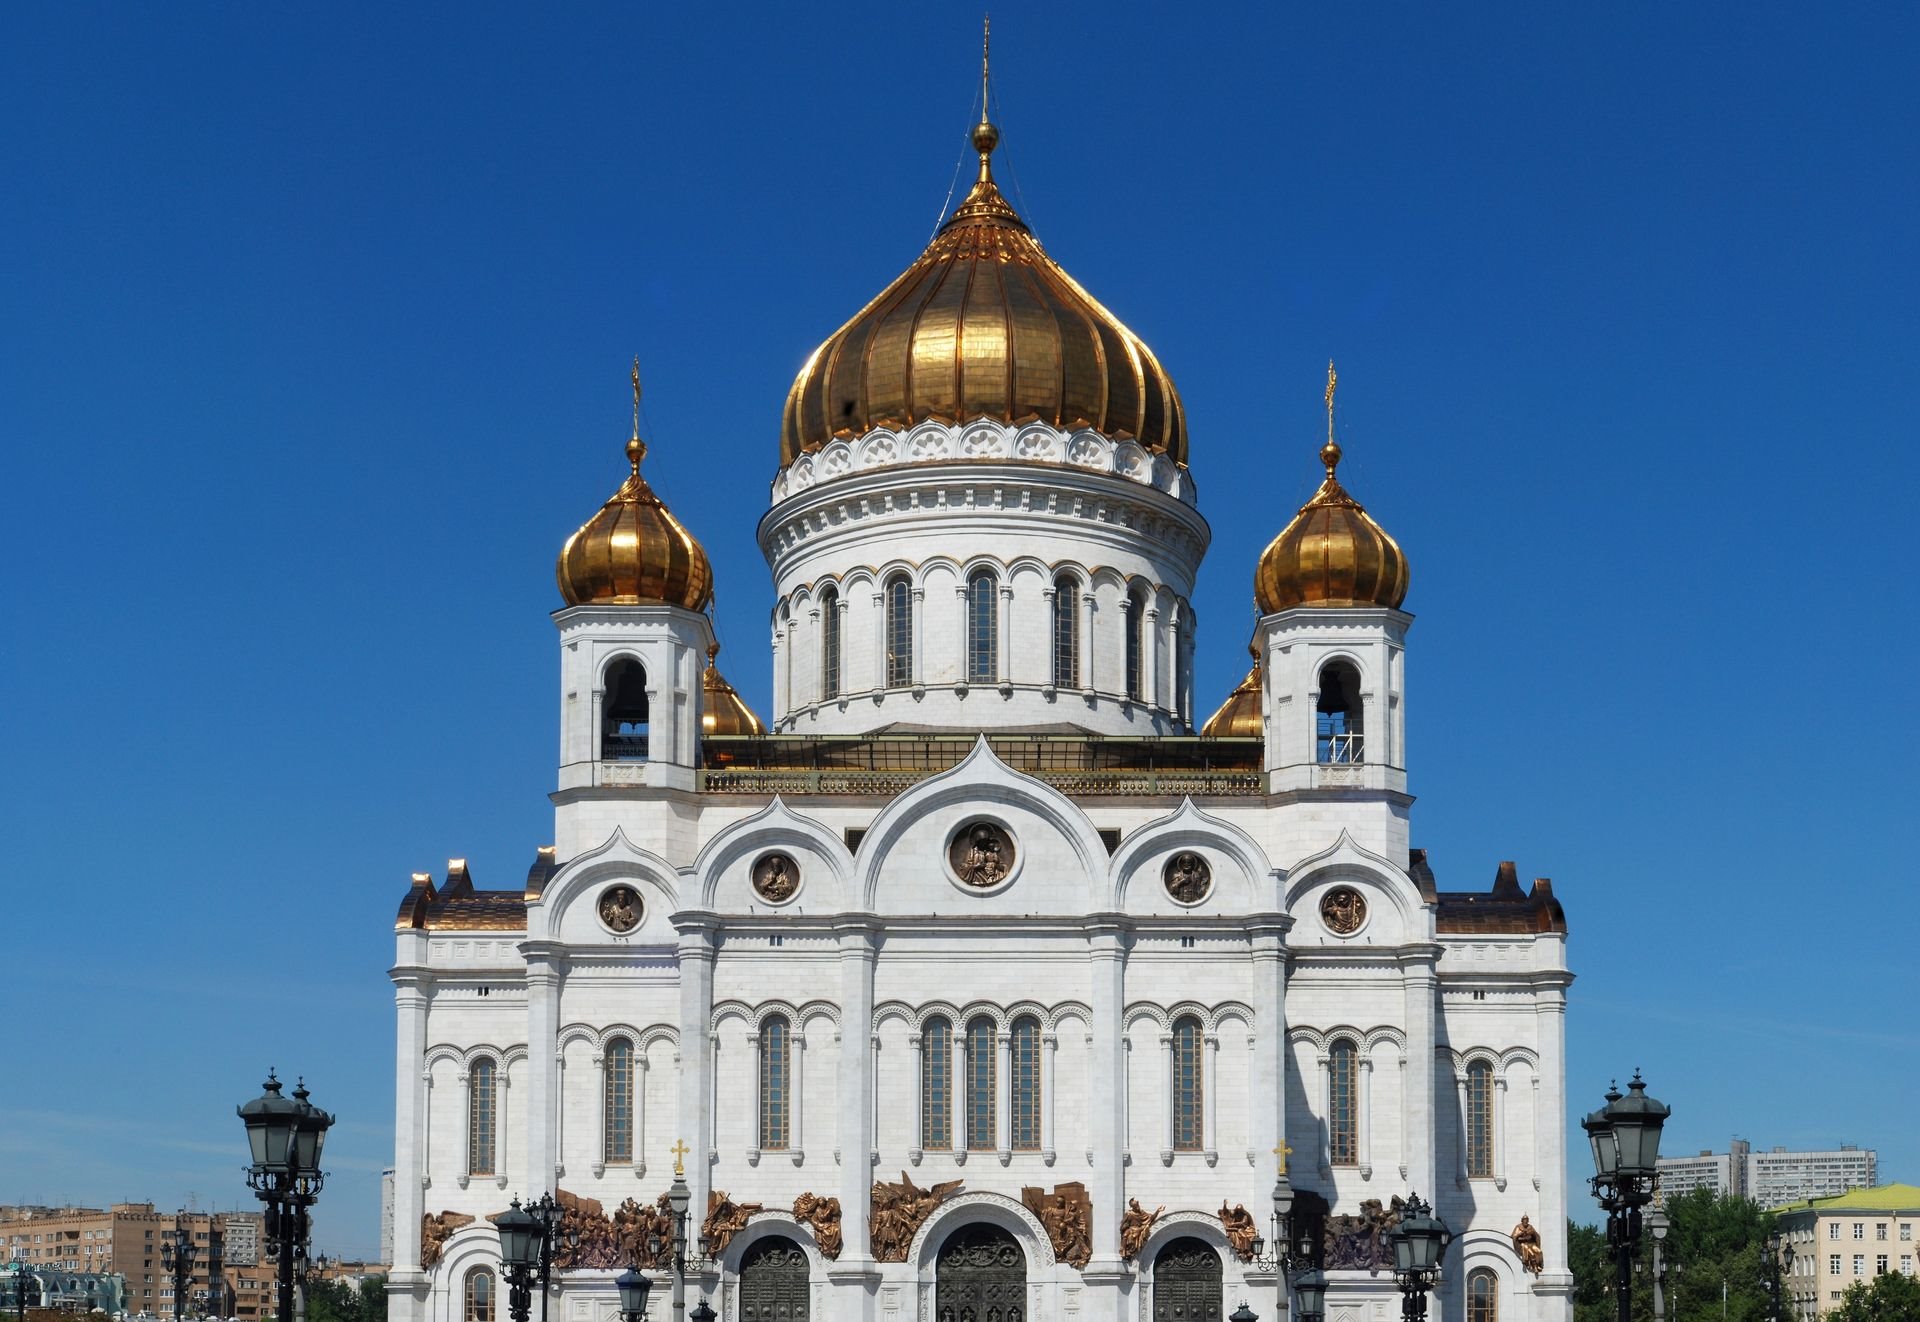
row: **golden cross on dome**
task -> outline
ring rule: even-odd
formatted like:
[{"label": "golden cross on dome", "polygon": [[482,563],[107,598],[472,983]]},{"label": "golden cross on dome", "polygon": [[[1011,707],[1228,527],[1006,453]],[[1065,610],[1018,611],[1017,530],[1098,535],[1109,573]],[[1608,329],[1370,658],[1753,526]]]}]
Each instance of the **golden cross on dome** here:
[{"label": "golden cross on dome", "polygon": [[1319,454],[1326,467],[1327,477],[1331,481],[1341,457],[1342,452],[1335,438],[1334,419],[1334,410],[1337,376],[1333,360],[1329,358],[1325,396],[1327,414],[1327,439]]},{"label": "golden cross on dome", "polygon": [[1329,440],[1332,436],[1332,420],[1337,382],[1337,373],[1332,359],[1330,357],[1328,366],[1327,381],[1325,393],[1325,404],[1329,417]]},{"label": "golden cross on dome", "polygon": [[986,123],[988,119],[989,71],[990,43],[990,13],[985,13],[983,19],[982,93],[981,98],[981,122]]},{"label": "golden cross on dome", "polygon": [[637,354],[632,360],[631,379],[633,402],[633,439],[639,439],[640,408],[642,392],[641,380]]},{"label": "golden cross on dome", "polygon": [[1287,1158],[1295,1149],[1283,1138],[1279,1146],[1273,1149],[1273,1153],[1280,1158],[1278,1168],[1280,1174],[1285,1174],[1287,1170]]},{"label": "golden cross on dome", "polygon": [[669,1151],[675,1158],[674,1174],[681,1177],[685,1175],[683,1158],[690,1150],[683,1139],[679,1139]]}]

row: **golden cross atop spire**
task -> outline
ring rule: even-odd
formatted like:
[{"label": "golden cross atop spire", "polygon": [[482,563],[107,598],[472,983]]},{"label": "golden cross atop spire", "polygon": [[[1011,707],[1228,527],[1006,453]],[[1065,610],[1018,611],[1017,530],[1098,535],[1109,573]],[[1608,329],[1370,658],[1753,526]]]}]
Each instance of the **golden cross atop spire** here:
[{"label": "golden cross atop spire", "polygon": [[1342,453],[1335,439],[1334,418],[1335,397],[1338,377],[1333,361],[1330,357],[1327,372],[1327,382],[1324,396],[1327,413],[1327,439],[1319,454],[1326,467],[1328,480],[1332,481]]},{"label": "golden cross atop spire", "polygon": [[630,375],[633,400],[633,427],[631,437],[625,448],[634,473],[638,474],[639,465],[646,452],[646,446],[639,433],[642,387],[637,355],[634,356]]},{"label": "golden cross atop spire", "polygon": [[983,17],[982,93],[981,94],[981,123],[989,122],[988,108],[990,53],[990,13],[985,13]]},{"label": "golden cross atop spire", "polygon": [[684,1178],[684,1157],[690,1150],[683,1138],[679,1139],[669,1151],[675,1158],[674,1175]]}]

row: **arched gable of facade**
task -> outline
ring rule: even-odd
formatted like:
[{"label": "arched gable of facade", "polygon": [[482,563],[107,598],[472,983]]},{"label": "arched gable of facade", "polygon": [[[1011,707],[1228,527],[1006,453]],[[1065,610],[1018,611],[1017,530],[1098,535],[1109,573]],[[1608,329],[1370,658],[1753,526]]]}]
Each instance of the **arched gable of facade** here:
[{"label": "arched gable of facade", "polygon": [[476,1268],[486,1268],[495,1276],[495,1319],[505,1319],[506,1285],[502,1271],[499,1240],[494,1226],[484,1215],[448,1236],[433,1270],[433,1287],[428,1296],[431,1311],[426,1322],[464,1322],[465,1296],[463,1286],[468,1272]]},{"label": "arched gable of facade", "polygon": [[[1311,934],[1321,930],[1317,909],[1319,896],[1342,882],[1363,893],[1369,912],[1360,932],[1371,933],[1370,945],[1387,946],[1432,940],[1434,918],[1429,905],[1402,865],[1362,847],[1343,829],[1337,842],[1302,859],[1286,870],[1281,902],[1296,921],[1288,942],[1295,947],[1311,943]],[[1327,943],[1341,940],[1321,933]]]},{"label": "arched gable of facade", "polygon": [[[1095,828],[1077,804],[1051,785],[1016,771],[998,759],[983,735],[964,759],[951,768],[919,782],[891,801],[870,826],[854,859],[854,893],[862,910],[876,908],[882,869],[906,832],[925,821],[951,815],[956,808],[970,817],[995,818],[1011,807],[1033,816],[1057,833],[1077,861],[1080,909],[1100,904],[1107,854]],[[1002,890],[1018,882],[1032,841],[1019,846],[1013,868]]]},{"label": "arched gable of facade", "polygon": [[575,945],[601,944],[609,940],[590,901],[603,887],[619,881],[634,887],[641,896],[643,911],[640,926],[624,935],[628,944],[677,943],[677,937],[668,917],[678,908],[681,882],[678,870],[656,853],[636,845],[616,826],[605,842],[563,863],[537,898],[527,903],[528,942],[562,941]]},{"label": "arched gable of facade", "polygon": [[[1172,813],[1143,825],[1127,835],[1107,863],[1108,894],[1102,906],[1118,911],[1186,911],[1192,908],[1243,913],[1270,909],[1279,903],[1280,872],[1272,866],[1258,843],[1238,826],[1200,811],[1188,796]],[[1167,897],[1161,878],[1166,860],[1183,851],[1197,852],[1207,860],[1211,871],[1211,888],[1203,901],[1191,907]]]},{"label": "arched gable of facade", "polygon": [[1265,1283],[1271,1277],[1249,1271],[1250,1265],[1242,1261],[1230,1248],[1221,1222],[1215,1214],[1194,1210],[1181,1210],[1162,1214],[1155,1222],[1151,1232],[1135,1259],[1143,1286],[1143,1314],[1150,1317],[1154,1301],[1152,1293],[1154,1263],[1161,1250],[1174,1240],[1189,1237],[1197,1239],[1214,1248],[1221,1258],[1223,1291],[1248,1292],[1255,1283]]},{"label": "arched gable of facade", "polygon": [[953,1230],[968,1223],[987,1222],[1012,1233],[1026,1257],[1029,1287],[1031,1292],[1043,1274],[1051,1274],[1057,1262],[1050,1238],[1035,1215],[1021,1201],[997,1193],[978,1191],[958,1194],[939,1206],[917,1231],[906,1258],[923,1282],[933,1282],[939,1247]]},{"label": "arched gable of facade", "polygon": [[750,874],[757,857],[772,849],[794,854],[801,882],[789,902],[804,903],[811,914],[843,910],[855,861],[839,833],[791,810],[778,795],[764,809],[721,830],[702,848],[689,871],[695,883],[689,887],[690,903],[704,909],[742,910],[752,905],[763,909],[770,903],[753,892]]}]

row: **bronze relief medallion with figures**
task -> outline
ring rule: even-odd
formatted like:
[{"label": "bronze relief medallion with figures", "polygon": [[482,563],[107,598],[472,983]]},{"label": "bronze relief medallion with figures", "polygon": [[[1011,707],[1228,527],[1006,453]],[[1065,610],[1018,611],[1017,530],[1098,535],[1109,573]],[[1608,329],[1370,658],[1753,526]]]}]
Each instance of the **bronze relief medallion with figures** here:
[{"label": "bronze relief medallion with figures", "polygon": [[1163,869],[1163,885],[1169,896],[1177,902],[1186,905],[1198,904],[1209,895],[1212,883],[1210,865],[1204,857],[1194,851],[1182,851],[1170,857]]},{"label": "bronze relief medallion with figures", "polygon": [[948,861],[953,875],[963,884],[971,888],[985,890],[1000,886],[1011,874],[1016,856],[1015,844],[1009,832],[996,822],[975,820],[964,825],[954,833],[949,842]]},{"label": "bronze relief medallion with figures", "polygon": [[775,904],[784,903],[796,894],[800,884],[800,874],[797,862],[789,854],[776,851],[760,855],[752,868],[752,886],[757,896],[764,901]]},{"label": "bronze relief medallion with figures", "polygon": [[1368,908],[1363,897],[1353,887],[1339,886],[1329,891],[1323,898],[1320,905],[1320,914],[1327,928],[1336,935],[1352,935],[1364,924]]},{"label": "bronze relief medallion with figures", "polygon": [[644,913],[644,905],[638,892],[631,885],[619,884],[607,888],[599,897],[597,911],[601,922],[611,931],[617,934],[632,932],[640,923]]}]

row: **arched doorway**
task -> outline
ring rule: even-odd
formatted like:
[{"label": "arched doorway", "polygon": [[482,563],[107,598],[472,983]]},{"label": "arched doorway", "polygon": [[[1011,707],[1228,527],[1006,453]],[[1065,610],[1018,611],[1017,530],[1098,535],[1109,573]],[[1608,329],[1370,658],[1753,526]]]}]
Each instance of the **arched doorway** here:
[{"label": "arched doorway", "polygon": [[1026,1322],[1026,1264],[1024,1252],[1011,1234],[998,1226],[977,1222],[959,1227],[942,1243],[936,1262],[936,1294],[935,1317],[938,1322]]},{"label": "arched doorway", "polygon": [[740,1322],[804,1322],[809,1316],[809,1264],[804,1250],[791,1239],[781,1236],[771,1236],[754,1243],[745,1250],[740,1267]]},{"label": "arched doorway", "polygon": [[1170,1242],[1156,1255],[1153,1272],[1153,1322],[1218,1322],[1223,1316],[1223,1283],[1221,1258],[1214,1248],[1198,1238],[1184,1237]]}]

